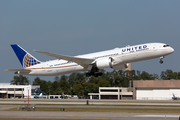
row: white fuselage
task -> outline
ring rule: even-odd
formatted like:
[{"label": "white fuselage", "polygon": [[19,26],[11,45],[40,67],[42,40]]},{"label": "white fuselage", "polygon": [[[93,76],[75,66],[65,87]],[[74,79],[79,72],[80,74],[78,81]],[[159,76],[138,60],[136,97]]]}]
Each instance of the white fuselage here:
[{"label": "white fuselage", "polygon": [[[121,48],[117,48],[110,50],[99,52],[82,55],[76,56],[74,57],[93,59],[95,59],[95,62],[101,60],[105,59],[110,57],[114,59],[114,65],[118,66],[119,65],[134,62],[151,59],[162,57],[170,54],[174,52],[174,49],[168,46],[165,45],[167,44],[159,43],[145,43],[147,44],[142,44],[133,46],[129,46]],[[87,71],[89,70],[88,67],[84,67],[76,63],[57,59],[58,60],[54,60],[46,62],[40,62],[42,63],[29,67],[23,69],[27,69],[32,71],[30,72],[21,72],[20,74],[26,75],[39,76],[54,76],[59,75],[66,74],[83,71]]]}]

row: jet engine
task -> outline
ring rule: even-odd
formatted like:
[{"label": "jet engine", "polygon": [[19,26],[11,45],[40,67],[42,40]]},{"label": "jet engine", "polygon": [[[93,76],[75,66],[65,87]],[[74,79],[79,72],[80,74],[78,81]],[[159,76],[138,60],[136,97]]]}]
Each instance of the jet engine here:
[{"label": "jet engine", "polygon": [[109,68],[113,68],[115,70],[124,69],[128,67],[128,63],[124,64],[121,64],[122,60],[120,59],[115,58],[115,59],[110,57],[108,58],[106,58],[100,59],[95,62],[95,66],[99,69]]},{"label": "jet engine", "polygon": [[100,69],[108,68],[110,68],[108,67],[113,68],[113,60],[110,56],[109,58],[105,58],[97,60],[95,63],[96,67]]},{"label": "jet engine", "polygon": [[109,57],[104,58],[98,59],[91,64],[91,66],[88,66],[88,70],[91,70],[87,73],[86,74],[87,78],[88,77],[92,75],[96,76],[94,77],[102,76],[102,71],[101,73],[100,69],[109,68],[113,68],[114,70],[123,69],[127,68],[128,66],[128,64],[121,64],[122,62],[122,60],[118,58],[114,58],[116,59]]}]

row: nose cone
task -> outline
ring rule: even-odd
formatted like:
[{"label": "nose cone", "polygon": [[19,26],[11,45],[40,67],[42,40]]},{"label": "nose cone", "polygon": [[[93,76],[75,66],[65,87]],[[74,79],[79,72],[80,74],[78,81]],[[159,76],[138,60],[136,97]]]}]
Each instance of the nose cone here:
[{"label": "nose cone", "polygon": [[165,56],[173,53],[174,51],[175,50],[171,47],[165,47],[165,48],[162,52],[164,55]]},{"label": "nose cone", "polygon": [[170,46],[169,52],[172,53],[174,52],[174,49],[171,47]]}]

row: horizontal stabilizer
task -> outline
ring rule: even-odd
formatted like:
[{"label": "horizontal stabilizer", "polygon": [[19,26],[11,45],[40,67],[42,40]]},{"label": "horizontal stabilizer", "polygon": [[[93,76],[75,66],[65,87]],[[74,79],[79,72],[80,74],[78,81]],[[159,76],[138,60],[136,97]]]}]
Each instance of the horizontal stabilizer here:
[{"label": "horizontal stabilizer", "polygon": [[13,71],[26,72],[31,72],[31,70],[29,69],[8,69],[4,71]]},{"label": "horizontal stabilizer", "polygon": [[24,75],[24,73],[27,74],[31,72],[31,70],[29,69],[8,69],[4,71],[14,71],[16,75],[17,74],[23,73]]}]

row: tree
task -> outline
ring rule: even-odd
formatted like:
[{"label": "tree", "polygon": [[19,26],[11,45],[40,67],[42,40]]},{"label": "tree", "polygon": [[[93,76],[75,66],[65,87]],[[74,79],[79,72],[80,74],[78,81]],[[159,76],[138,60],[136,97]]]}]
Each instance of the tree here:
[{"label": "tree", "polygon": [[68,77],[64,75],[62,75],[59,82],[60,86],[60,88],[65,94],[70,93],[70,86],[68,82],[67,83],[67,79]]},{"label": "tree", "polygon": [[11,82],[10,80],[11,84],[16,85],[29,85],[29,81],[27,77],[22,75],[18,75],[20,76],[14,76],[14,78]]},{"label": "tree", "polygon": [[36,77],[33,82],[33,85],[40,85],[40,90],[47,94],[49,93],[49,89],[48,86],[53,84],[52,83],[51,81],[46,82],[48,81],[42,80],[38,77]]},{"label": "tree", "polygon": [[90,77],[88,82],[91,83],[98,84],[99,80],[99,77],[96,77],[92,76]]},{"label": "tree", "polygon": [[[68,76],[63,75],[59,78],[57,75],[54,79],[54,82],[42,80],[38,77],[34,79],[33,84],[34,85],[40,85],[42,91],[46,93],[49,93],[49,89],[50,90],[50,94],[54,94],[57,95],[62,94],[62,90],[63,91],[67,94],[72,94],[70,95],[76,94],[79,96],[83,95],[87,96],[89,92],[90,93],[98,93],[99,91],[99,87],[109,87],[113,86],[118,87],[128,87],[129,85],[129,81],[132,80],[139,80],[143,79],[146,80],[150,80],[159,79],[159,76],[156,74],[150,74],[144,71],[140,72],[139,70],[123,71],[125,70],[114,70],[110,72],[105,72],[105,70],[102,70],[102,76],[96,77],[92,76],[87,78],[86,76],[85,78],[85,73],[73,73]],[[165,80],[166,79],[180,79],[180,72],[173,72],[172,70],[168,69],[166,71],[162,71],[160,75],[160,78]],[[22,76],[14,76],[14,80],[11,81],[12,84],[28,84],[28,80],[26,77]],[[128,77],[127,75],[128,73]],[[49,88],[50,85],[50,89]]]},{"label": "tree", "polygon": [[72,87],[75,83],[75,78],[76,80],[77,73],[73,73],[71,74],[70,75],[68,81],[69,84],[71,88],[72,88]]},{"label": "tree", "polygon": [[36,77],[33,82],[33,85],[40,85],[42,81],[41,81],[39,77]]},{"label": "tree", "polygon": [[153,79],[151,74],[148,73],[144,71],[141,73],[141,79],[146,80],[152,80]]},{"label": "tree", "polygon": [[162,71],[161,74],[161,79],[166,80],[175,79],[179,79],[179,77],[177,76],[179,76],[177,72],[173,72],[172,70],[168,69],[166,71]]},{"label": "tree", "polygon": [[153,77],[154,81],[156,79],[159,79],[159,75],[158,75],[154,73],[152,77]]},{"label": "tree", "polygon": [[88,82],[84,84],[84,95],[87,96],[88,96],[88,93],[98,93],[99,91],[99,86],[97,84],[93,83],[88,83]]},{"label": "tree", "polygon": [[81,73],[77,73],[75,80],[75,84],[80,84],[86,82],[86,80],[85,75]]},{"label": "tree", "polygon": [[55,76],[54,80],[58,82],[60,79],[58,76]]},{"label": "tree", "polygon": [[49,92],[54,95],[58,95],[61,94],[62,89],[61,91],[60,88],[59,81],[55,80],[52,84],[53,85],[48,84],[48,88],[53,92]]},{"label": "tree", "polygon": [[100,80],[98,83],[99,87],[110,87],[111,86],[109,82],[110,81],[104,80]]},{"label": "tree", "polygon": [[83,94],[83,86],[80,84],[76,84],[72,86],[74,87],[72,89],[74,94],[76,94],[78,96],[82,96]]}]

